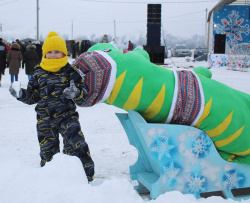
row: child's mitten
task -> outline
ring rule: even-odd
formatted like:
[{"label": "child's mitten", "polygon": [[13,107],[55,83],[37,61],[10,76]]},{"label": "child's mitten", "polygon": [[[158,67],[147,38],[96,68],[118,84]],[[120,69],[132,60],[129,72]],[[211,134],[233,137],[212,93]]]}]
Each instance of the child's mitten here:
[{"label": "child's mitten", "polygon": [[79,96],[80,94],[80,90],[75,86],[74,81],[75,80],[71,80],[70,83],[70,87],[65,88],[63,92],[63,96],[67,98],[68,99],[73,99]]}]

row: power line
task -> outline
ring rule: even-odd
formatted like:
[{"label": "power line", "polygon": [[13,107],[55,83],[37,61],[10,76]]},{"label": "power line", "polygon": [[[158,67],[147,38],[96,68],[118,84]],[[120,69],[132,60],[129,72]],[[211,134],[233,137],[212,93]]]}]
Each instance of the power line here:
[{"label": "power line", "polygon": [[[161,18],[162,20],[166,20],[170,18],[173,18],[185,16],[199,13],[206,11],[204,10],[200,11],[199,11],[185,14],[176,16],[169,17],[163,18]],[[143,23],[147,20],[132,21],[121,21],[117,20],[118,23]],[[75,21],[86,23],[92,23],[90,24],[95,23],[97,24],[102,23],[111,23],[109,22],[99,22],[101,21],[95,22],[91,22],[87,21],[87,22],[79,20],[77,20]],[[65,21],[62,22],[65,23]],[[179,21],[174,21],[177,22]]]},{"label": "power line", "polygon": [[206,10],[201,10],[203,11],[199,11],[185,14],[176,16],[169,17],[167,18],[172,18],[185,16],[194,14],[204,12]]},{"label": "power line", "polygon": [[[89,21],[85,22],[87,21],[77,20],[79,19],[73,21],[83,23],[86,25],[80,25],[80,27],[90,26],[102,24],[110,24],[114,22],[109,21],[97,21],[93,22]],[[182,21],[168,21],[168,19],[173,18],[184,16],[190,15],[198,13],[204,12],[203,10],[201,11],[199,11],[185,14],[176,16],[168,17],[166,18],[162,18],[162,20],[167,20],[167,22],[184,22]],[[120,24],[121,23],[135,24],[140,23],[145,23],[146,21],[147,20],[131,21],[124,21],[116,20],[116,22]],[[48,24],[40,26],[42,27],[49,27],[61,24],[65,24],[65,21],[60,21],[62,22],[58,22],[54,24]],[[193,22],[196,21],[202,21],[200,20],[192,20]]]},{"label": "power line", "polygon": [[0,6],[7,4],[9,4],[17,1],[19,0],[15,0],[13,1],[0,4]]},{"label": "power line", "polygon": [[[158,2],[154,2],[153,4],[177,4],[184,3],[182,4],[191,3],[198,3],[219,2],[219,0],[205,0],[203,1],[199,0],[197,1],[189,1],[185,2],[181,1],[167,1],[169,2],[164,1]],[[153,3],[151,1],[137,2],[120,1],[104,0],[80,0],[82,1],[89,2],[93,2],[110,3],[125,3],[142,4],[151,4]]]},{"label": "power line", "polygon": [[[176,22],[181,23],[184,22],[182,23],[187,23],[198,22],[202,22],[205,20],[197,20],[187,21],[184,20],[180,21],[166,21],[166,23],[176,23]],[[162,24],[164,24],[163,22]]]}]

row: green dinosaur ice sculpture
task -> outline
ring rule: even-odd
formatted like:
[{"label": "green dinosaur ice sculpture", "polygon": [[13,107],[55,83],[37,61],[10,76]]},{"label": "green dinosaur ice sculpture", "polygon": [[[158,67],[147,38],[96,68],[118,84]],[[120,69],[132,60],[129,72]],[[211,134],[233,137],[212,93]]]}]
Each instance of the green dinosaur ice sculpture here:
[{"label": "green dinosaur ice sculpture", "polygon": [[[211,71],[203,67],[198,67],[191,71],[173,71],[157,65],[150,62],[147,52],[141,49],[136,49],[130,52],[124,53],[124,51],[116,48],[111,44],[107,43],[98,43],[90,48],[87,52],[82,54],[73,64],[85,74],[85,82],[88,87],[98,83],[99,79],[103,79],[102,85],[106,92],[106,96],[102,96],[99,100],[92,103],[103,102],[127,110],[133,110],[139,112],[147,122],[189,125],[200,129],[207,133],[212,140],[222,158],[226,160],[239,163],[250,164],[250,95],[246,93],[236,90],[212,79]],[[102,71],[96,71],[95,67],[99,66],[103,67],[103,60],[107,64],[106,69],[109,73],[112,68],[113,76],[104,81],[104,78],[108,78]],[[104,75],[97,80],[92,80],[98,75]],[[90,58],[96,62],[88,62]],[[96,54],[101,56],[93,56]]]}]

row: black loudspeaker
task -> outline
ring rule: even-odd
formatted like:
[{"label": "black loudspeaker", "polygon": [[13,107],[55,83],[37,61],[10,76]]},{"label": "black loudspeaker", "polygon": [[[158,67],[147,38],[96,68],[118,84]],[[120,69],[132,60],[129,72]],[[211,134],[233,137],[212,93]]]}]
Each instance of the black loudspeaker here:
[{"label": "black loudspeaker", "polygon": [[160,46],[161,42],[161,25],[159,24],[148,24],[147,27],[147,45]]},{"label": "black loudspeaker", "polygon": [[90,40],[82,40],[81,45],[81,53],[83,53],[87,51],[91,46],[91,44]]},{"label": "black loudspeaker", "polygon": [[150,57],[150,61],[153,63],[160,64],[164,64],[164,60],[165,48],[164,46],[143,46],[144,50],[148,53]]},{"label": "black loudspeaker", "polygon": [[223,54],[225,54],[226,36],[225,34],[215,34],[214,49],[214,53]]},{"label": "black loudspeaker", "polygon": [[147,13],[147,23],[150,24],[161,24],[161,4],[148,4]]},{"label": "black loudspeaker", "polygon": [[148,4],[147,25],[147,45],[150,46],[160,46],[161,42],[161,4]]}]

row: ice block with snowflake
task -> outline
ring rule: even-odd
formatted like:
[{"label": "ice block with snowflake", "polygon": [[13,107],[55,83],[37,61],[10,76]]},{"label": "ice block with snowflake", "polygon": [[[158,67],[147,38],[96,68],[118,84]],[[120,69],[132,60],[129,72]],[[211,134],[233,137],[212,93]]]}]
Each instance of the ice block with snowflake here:
[{"label": "ice block with snowflake", "polygon": [[175,190],[187,194],[194,194],[196,198],[214,196],[220,196],[224,198],[231,198],[236,200],[249,198],[250,194],[250,165],[228,162],[221,158],[209,136],[205,132],[193,127],[181,125],[163,124],[147,123],[140,114],[134,111],[128,111],[128,114],[117,114],[117,115],[125,130],[131,145],[135,146],[138,151],[138,159],[136,163],[130,167],[130,176],[132,180],[137,180],[139,185],[134,188],[140,193],[149,191],[152,198],[156,198],[160,195],[166,192]]}]

